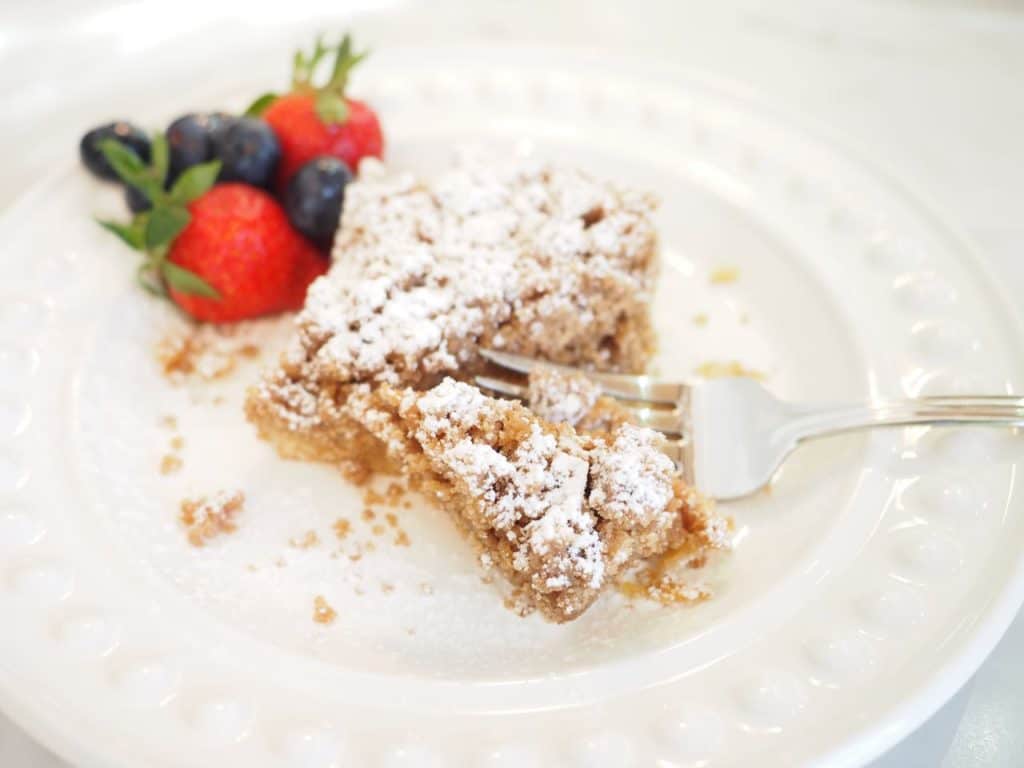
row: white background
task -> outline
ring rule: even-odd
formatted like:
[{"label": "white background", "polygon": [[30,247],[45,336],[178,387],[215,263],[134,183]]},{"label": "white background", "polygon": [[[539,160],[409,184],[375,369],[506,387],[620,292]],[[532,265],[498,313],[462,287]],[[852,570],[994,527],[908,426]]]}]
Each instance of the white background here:
[{"label": "white background", "polygon": [[[739,84],[755,96],[825,126],[906,181],[976,245],[1011,292],[1024,284],[1024,3],[867,0],[844,2],[592,2],[537,3],[503,2],[467,4],[462,27],[430,30],[431,36],[457,38],[463,34],[656,55],[669,62]],[[130,117],[150,51],[178,46],[185,58],[195,53],[187,43],[198,28],[218,27],[227,41],[241,28],[273,25],[276,16],[287,11],[291,19],[334,17],[373,3],[228,3],[41,0],[20,7],[8,0],[0,7],[0,209],[8,205],[32,182],[57,164],[72,162],[80,132],[111,117]],[[1020,766],[1024,760],[1024,617],[1020,617],[974,679],[924,726],[876,763],[873,768]],[[63,765],[0,716],[0,765],[4,768],[54,768]],[[84,72],[93,86],[82,86]],[[337,28],[342,22],[313,28]]]}]

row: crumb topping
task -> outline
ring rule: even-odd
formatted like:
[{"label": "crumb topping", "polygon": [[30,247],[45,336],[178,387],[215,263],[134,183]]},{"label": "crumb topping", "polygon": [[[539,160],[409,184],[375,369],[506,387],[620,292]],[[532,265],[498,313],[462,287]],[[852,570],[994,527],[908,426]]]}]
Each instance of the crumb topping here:
[{"label": "crumb topping", "polygon": [[600,396],[600,388],[582,374],[570,374],[540,366],[530,372],[528,386],[528,401],[530,409],[543,419],[557,423],[578,424],[597,402]]}]

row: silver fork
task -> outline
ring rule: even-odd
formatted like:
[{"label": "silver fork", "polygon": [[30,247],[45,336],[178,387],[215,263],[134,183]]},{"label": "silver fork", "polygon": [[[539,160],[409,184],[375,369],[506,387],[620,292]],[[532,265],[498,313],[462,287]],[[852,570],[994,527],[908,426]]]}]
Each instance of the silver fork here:
[{"label": "silver fork", "polygon": [[[781,464],[798,445],[811,439],[870,428],[918,425],[983,425],[1013,427],[1024,426],[1024,397],[1004,395],[943,396],[842,405],[807,405],[780,401],[756,381],[745,378],[726,378],[697,382],[676,382],[641,376],[590,372],[487,349],[482,354],[495,365],[526,375],[538,365],[588,376],[605,394],[635,404],[627,406],[636,423],[670,435],[665,451],[679,464],[685,480],[709,497],[725,500],[749,495],[767,484]],[[526,387],[498,378],[478,375],[477,384],[499,394],[525,399]]]}]

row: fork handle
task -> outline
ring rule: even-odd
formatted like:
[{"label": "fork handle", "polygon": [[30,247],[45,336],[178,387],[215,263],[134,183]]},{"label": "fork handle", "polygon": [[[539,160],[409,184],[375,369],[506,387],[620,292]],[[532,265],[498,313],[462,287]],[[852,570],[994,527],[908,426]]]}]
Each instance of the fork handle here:
[{"label": "fork handle", "polygon": [[821,408],[801,409],[789,425],[792,438],[797,441],[834,434],[877,427],[891,427],[921,425],[947,425],[966,424],[1000,426],[1024,426],[1024,397],[1000,395],[966,395],[962,396],[943,396]]}]

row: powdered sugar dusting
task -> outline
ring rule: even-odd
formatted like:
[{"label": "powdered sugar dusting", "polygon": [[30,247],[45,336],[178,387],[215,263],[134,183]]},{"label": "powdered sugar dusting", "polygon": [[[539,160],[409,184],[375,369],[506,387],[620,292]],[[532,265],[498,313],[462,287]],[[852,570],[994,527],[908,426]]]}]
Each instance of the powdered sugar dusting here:
[{"label": "powdered sugar dusting", "polygon": [[540,366],[531,371],[529,378],[528,401],[531,410],[541,417],[552,422],[576,426],[594,406],[601,394],[599,387],[582,374],[572,374],[564,373],[548,367]]},{"label": "powdered sugar dusting", "polygon": [[[451,371],[475,358],[478,343],[510,324],[533,336],[535,345],[564,353],[565,333],[581,338],[608,333],[598,326],[599,305],[609,301],[631,303],[636,311],[645,306],[653,279],[653,229],[648,218],[653,200],[596,181],[583,174],[532,161],[485,158],[467,154],[431,188],[407,174],[391,176],[374,171],[348,187],[342,223],[336,240],[333,269],[311,286],[300,321],[305,337],[317,347],[313,363],[343,378],[395,382],[412,380],[421,374]],[[567,320],[563,331],[550,321],[553,317]],[[594,292],[593,281],[601,280],[603,291]]]},{"label": "powdered sugar dusting", "polygon": [[609,519],[629,518],[641,525],[647,525],[663,514],[674,494],[673,483],[674,467],[672,461],[659,449],[661,437],[651,430],[623,423],[615,432],[611,444],[598,443],[591,453],[593,465],[593,481],[588,501],[601,511],[602,516]]},{"label": "powdered sugar dusting", "polygon": [[414,436],[443,468],[461,480],[470,494],[474,495],[495,532],[506,537],[515,546],[514,567],[521,571],[531,570],[538,559],[556,561],[556,572],[544,574],[547,588],[562,588],[579,579],[597,589],[604,579],[603,546],[595,528],[597,519],[584,505],[589,464],[578,447],[554,432],[544,430],[536,421],[507,454],[489,441],[476,435],[486,420],[521,412],[519,405],[484,397],[476,388],[449,378],[422,396],[407,395],[404,410],[415,409],[421,420]]}]

